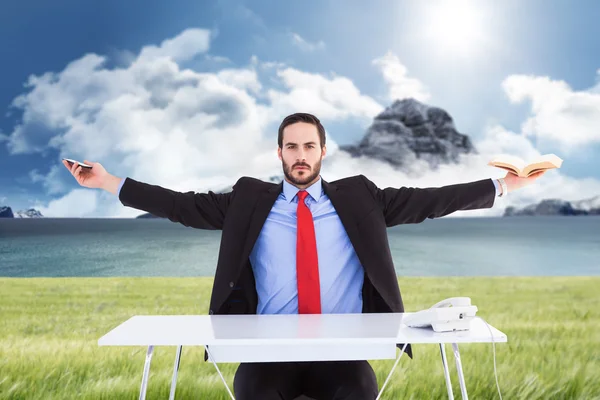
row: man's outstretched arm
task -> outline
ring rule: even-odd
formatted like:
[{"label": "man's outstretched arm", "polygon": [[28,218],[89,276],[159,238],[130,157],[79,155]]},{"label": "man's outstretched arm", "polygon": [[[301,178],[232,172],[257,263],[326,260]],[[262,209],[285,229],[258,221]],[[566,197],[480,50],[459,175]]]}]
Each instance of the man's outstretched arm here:
[{"label": "man's outstretched arm", "polygon": [[222,229],[227,210],[234,195],[234,191],[227,193],[218,194],[213,192],[203,193],[188,192],[184,193],[171,190],[162,187],[141,182],[128,178],[120,178],[108,173],[99,162],[83,161],[93,167],[87,170],[76,164],[71,165],[66,161],[62,162],[81,186],[89,188],[96,188],[105,190],[117,196],[124,205],[150,213],[190,227],[202,229]]},{"label": "man's outstretched arm", "polygon": [[119,199],[123,205],[148,212],[153,215],[164,218],[180,223],[185,226],[201,229],[215,230],[223,228],[226,213],[235,191],[224,193],[215,193],[211,191],[207,193],[198,193],[193,191],[183,192],[174,191],[160,186],[148,184],[129,178],[125,178],[118,193]]},{"label": "man's outstretched arm", "polygon": [[[406,187],[381,189],[365,177],[360,175],[367,187],[380,206],[385,218],[386,226],[390,227],[401,224],[414,223],[419,223],[428,218],[438,218],[460,210],[470,210],[488,208],[492,208],[496,196],[507,196],[502,187],[496,179],[486,179],[473,182],[438,187],[422,188]],[[508,193],[533,183],[543,172],[527,178],[521,178],[509,172],[504,179]]]}]

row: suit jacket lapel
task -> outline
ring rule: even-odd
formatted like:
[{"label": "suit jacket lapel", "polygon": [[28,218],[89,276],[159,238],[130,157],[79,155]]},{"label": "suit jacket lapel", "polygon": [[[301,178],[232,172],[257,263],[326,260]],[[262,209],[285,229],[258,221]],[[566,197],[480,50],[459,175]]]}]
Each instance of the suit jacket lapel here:
[{"label": "suit jacket lapel", "polygon": [[347,233],[349,238],[357,252],[359,251],[358,234],[355,218],[349,200],[345,195],[339,191],[337,185],[329,183],[324,180],[322,180],[323,189],[325,193],[329,198],[337,213]]},{"label": "suit jacket lapel", "polygon": [[282,190],[283,182],[279,184],[272,186],[268,189],[264,190],[258,197],[248,230],[242,259],[244,264],[249,256],[269,213]]}]

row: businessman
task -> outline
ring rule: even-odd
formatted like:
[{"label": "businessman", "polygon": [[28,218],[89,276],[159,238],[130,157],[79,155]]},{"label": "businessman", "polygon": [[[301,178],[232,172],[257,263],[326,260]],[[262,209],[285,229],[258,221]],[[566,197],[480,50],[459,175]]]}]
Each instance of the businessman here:
[{"label": "businessman", "polygon": [[[460,210],[491,208],[495,199],[534,182],[543,172],[528,178],[521,178],[511,173],[500,179],[488,179],[434,188],[379,188],[365,176],[358,175],[327,183],[320,175],[321,163],[326,154],[325,130],[317,117],[306,113],[297,113],[285,117],[278,130],[278,157],[282,163],[285,178],[279,185],[248,177],[240,178],[229,193],[176,192],[162,187],[111,175],[97,162],[83,161],[93,166],[91,170],[63,162],[81,186],[104,189],[118,196],[121,204],[198,229],[222,230],[222,237],[208,314],[346,313],[403,312],[404,308],[388,243],[386,228],[401,224],[419,223],[428,218],[438,218]],[[283,363],[241,363],[234,376],[234,391],[237,399],[293,399],[302,394],[318,399],[375,399],[378,392],[377,379],[368,361],[356,361]],[[412,358],[412,348],[407,344],[405,351]]]}]

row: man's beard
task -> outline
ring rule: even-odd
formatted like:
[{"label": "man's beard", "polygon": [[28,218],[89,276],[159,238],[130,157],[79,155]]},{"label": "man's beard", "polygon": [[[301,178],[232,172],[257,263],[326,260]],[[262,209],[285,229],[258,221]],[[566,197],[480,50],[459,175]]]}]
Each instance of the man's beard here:
[{"label": "man's beard", "polygon": [[[321,159],[312,167],[305,163],[297,163],[290,167],[286,162],[282,160],[284,174],[288,181],[296,185],[304,185],[309,183],[315,179],[320,174],[321,164]],[[307,170],[303,170],[305,174],[301,177],[294,177],[292,173],[293,173],[293,168],[299,166],[304,166],[310,168]],[[308,173],[311,171],[312,169],[312,173]]]}]

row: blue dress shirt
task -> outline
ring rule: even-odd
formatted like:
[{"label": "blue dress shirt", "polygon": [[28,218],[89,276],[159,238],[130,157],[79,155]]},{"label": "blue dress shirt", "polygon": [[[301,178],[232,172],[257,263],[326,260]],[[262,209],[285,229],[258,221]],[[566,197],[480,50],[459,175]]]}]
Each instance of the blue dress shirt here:
[{"label": "blue dress shirt", "polygon": [[[283,189],[276,200],[266,220],[250,255],[250,260],[255,277],[258,296],[257,314],[291,314],[298,313],[298,300],[296,272],[296,244],[298,193],[299,189],[284,180]],[[364,272],[352,245],[338,216],[329,198],[322,189],[322,179],[307,188],[308,195],[304,201],[313,216],[317,249],[322,313],[360,313],[362,309],[362,291]]]},{"label": "blue dress shirt", "polygon": [[[257,314],[298,314],[298,305],[296,271],[296,213],[298,202],[297,193],[300,189],[283,180],[283,190],[276,200],[263,226],[250,255],[250,261],[254,274],[258,297]],[[305,203],[313,215],[317,247],[322,313],[362,313],[362,289],[364,278],[364,272],[352,245],[338,216],[329,198],[323,191],[321,177],[319,180],[305,190],[310,194],[305,199]],[[500,188],[496,180],[492,179],[498,196]],[[123,185],[125,177],[119,185],[118,195]]]}]

